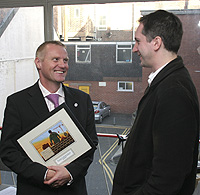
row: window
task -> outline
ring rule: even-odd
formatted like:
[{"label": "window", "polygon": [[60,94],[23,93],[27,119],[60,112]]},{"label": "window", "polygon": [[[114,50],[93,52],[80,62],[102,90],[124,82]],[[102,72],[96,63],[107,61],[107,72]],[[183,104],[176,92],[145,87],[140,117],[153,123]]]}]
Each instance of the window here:
[{"label": "window", "polygon": [[[10,94],[25,88],[28,86],[33,84],[38,78],[38,73],[35,66],[34,62],[34,58],[35,52],[37,48],[44,40],[44,10],[42,6],[34,7],[28,7],[6,8],[0,8],[0,54],[1,52],[0,61],[0,87],[1,91],[0,106],[0,120],[4,119],[3,118],[3,112],[6,98]],[[9,1],[9,6],[12,5]]]},{"label": "window", "polygon": [[[199,0],[153,1],[154,0],[136,1],[136,0],[123,3],[108,3],[118,1],[81,1],[90,4],[82,5],[80,0],[67,1],[61,0],[31,0],[27,1],[21,0],[0,0],[0,4],[2,9],[0,16],[0,49],[1,53],[0,60],[0,70],[1,74],[0,81],[1,94],[0,103],[0,119],[2,120],[7,95],[33,84],[38,78],[38,73],[33,62],[36,48],[45,40],[59,40],[64,41],[64,44],[69,45],[68,49],[70,60],[70,67],[65,81],[71,87],[78,88],[86,92],[86,85],[88,84],[91,99],[104,101],[110,105],[114,116],[113,125],[115,130],[111,133],[121,133],[125,130],[115,128],[116,124],[123,125],[123,120],[115,121],[115,113],[130,114],[136,110],[140,99],[147,84],[149,69],[142,69],[140,65],[140,60],[135,60],[138,55],[131,52],[139,17],[157,9],[171,10],[182,20],[184,29],[183,39],[179,53],[183,58],[190,72],[197,89],[198,94],[200,95],[200,64],[199,60],[200,56],[200,45],[199,41],[200,25],[200,5]],[[88,179],[88,194],[104,194],[108,193],[112,190],[114,166],[109,167],[110,163],[106,163],[113,153],[109,154],[111,155],[102,155],[102,161],[95,159],[94,163],[99,162],[105,165],[102,170],[106,175],[102,174],[98,175],[89,172]],[[99,139],[99,150],[103,151],[107,150],[101,141],[107,139]],[[98,49],[101,47],[96,47],[98,43],[104,47],[105,44],[110,46],[111,49]],[[99,181],[99,177],[103,183],[98,183],[103,187],[97,189],[95,183]],[[102,126],[96,125],[100,132],[105,132]],[[71,75],[75,72],[75,80],[70,79]],[[128,53],[133,57],[124,57]],[[118,148],[112,146],[113,152]],[[84,75],[89,75],[90,80]],[[132,63],[129,61],[126,59],[132,59]],[[113,69],[107,69],[112,65]],[[27,7],[21,8],[23,4]],[[90,43],[92,46],[92,52],[90,47]],[[92,55],[97,55],[97,59]],[[106,147],[111,146],[106,143]],[[77,52],[76,44],[79,50]],[[105,176],[106,182],[102,176]],[[96,156],[98,159],[99,153]]]},{"label": "window", "polygon": [[76,62],[84,62],[86,63],[91,62],[91,45],[76,45]]},{"label": "window", "polygon": [[75,8],[74,11],[74,16],[75,18],[79,18],[80,16],[80,9],[79,8]]},{"label": "window", "polygon": [[105,15],[101,16],[99,18],[99,28],[97,29],[102,30],[107,30],[107,26],[106,17]]},{"label": "window", "polygon": [[128,92],[132,91],[133,93],[134,89],[133,86],[134,88],[134,83],[133,82],[125,81],[118,81],[118,91],[130,91]]},{"label": "window", "polygon": [[117,44],[116,47],[116,62],[119,63],[131,63],[132,61],[132,44]]}]

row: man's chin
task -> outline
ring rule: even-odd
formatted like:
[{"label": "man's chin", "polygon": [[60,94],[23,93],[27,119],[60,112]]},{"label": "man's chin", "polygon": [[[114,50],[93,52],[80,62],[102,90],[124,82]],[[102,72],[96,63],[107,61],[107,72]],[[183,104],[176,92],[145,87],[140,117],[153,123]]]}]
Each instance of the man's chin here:
[{"label": "man's chin", "polygon": [[141,61],[140,66],[146,68],[150,68],[150,67]]},{"label": "man's chin", "polygon": [[58,77],[60,78],[56,78],[56,81],[60,83],[64,82],[65,81],[65,77]]},{"label": "man's chin", "polygon": [[144,65],[141,61],[140,64],[141,67],[146,67],[145,64]]}]

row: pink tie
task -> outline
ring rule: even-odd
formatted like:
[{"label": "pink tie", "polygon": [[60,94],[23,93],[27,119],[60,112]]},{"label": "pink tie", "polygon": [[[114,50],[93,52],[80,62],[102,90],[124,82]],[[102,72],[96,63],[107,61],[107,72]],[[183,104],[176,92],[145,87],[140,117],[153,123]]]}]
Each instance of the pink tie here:
[{"label": "pink tie", "polygon": [[53,103],[55,108],[59,106],[59,102],[58,101],[59,95],[57,94],[49,94],[51,95],[46,96],[48,100],[49,100]]}]

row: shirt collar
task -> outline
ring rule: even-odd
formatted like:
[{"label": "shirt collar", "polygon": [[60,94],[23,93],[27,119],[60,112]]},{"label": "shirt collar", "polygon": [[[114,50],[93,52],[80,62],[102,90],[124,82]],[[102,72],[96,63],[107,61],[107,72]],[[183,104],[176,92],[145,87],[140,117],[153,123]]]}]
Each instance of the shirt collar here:
[{"label": "shirt collar", "polygon": [[[39,87],[43,95],[43,97],[45,97],[50,94],[51,94],[42,84],[40,80],[39,80],[38,84],[39,82]],[[64,91],[62,87],[62,84],[60,84],[60,87],[57,92],[53,93],[56,94],[57,94],[61,97],[66,97],[64,95]]]},{"label": "shirt collar", "polygon": [[157,75],[168,63],[164,65],[158,69],[154,72],[150,73],[149,77],[148,78],[148,82],[149,86],[150,86],[153,80]]}]

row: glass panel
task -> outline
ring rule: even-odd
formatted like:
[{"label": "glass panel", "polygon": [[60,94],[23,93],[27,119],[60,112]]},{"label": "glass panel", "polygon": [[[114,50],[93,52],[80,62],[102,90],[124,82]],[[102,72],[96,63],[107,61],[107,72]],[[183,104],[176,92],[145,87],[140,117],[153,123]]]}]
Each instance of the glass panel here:
[{"label": "glass panel", "polygon": [[132,49],[131,46],[132,45],[118,45],[116,46],[120,49],[121,48],[128,48]]},{"label": "glass panel", "polygon": [[6,97],[10,94],[27,87],[31,85],[38,79],[38,74],[34,62],[35,53],[36,49],[44,40],[44,14],[43,7],[24,7],[22,8],[1,8],[0,11],[0,74],[1,72],[0,81],[0,88],[1,92],[0,105],[0,120],[4,119],[3,118],[3,113],[5,101]]},{"label": "glass panel", "polygon": [[90,50],[90,46],[86,45],[77,45],[77,62],[89,62],[91,61],[90,59],[91,57],[90,52],[91,54]]},{"label": "glass panel", "polygon": [[133,83],[129,82],[126,82],[126,90],[133,90]]},{"label": "glass panel", "polygon": [[133,91],[133,82],[123,81],[119,81],[118,84],[118,90],[121,91]]},{"label": "glass panel", "polygon": [[80,17],[80,9],[76,8],[75,9],[74,13],[75,11],[75,17]]},{"label": "glass panel", "polygon": [[119,90],[125,90],[125,83],[119,82]]},{"label": "glass panel", "polygon": [[[200,7],[199,0],[186,0],[184,1],[163,1],[145,2],[125,3],[107,4],[73,5],[54,6],[54,27],[55,33],[54,38],[59,39],[66,44],[70,59],[70,68],[66,80],[67,86],[77,88],[81,85],[87,84],[90,88],[90,95],[93,100],[104,101],[111,106],[111,115],[103,119],[103,125],[97,125],[97,133],[122,134],[128,134],[131,125],[134,120],[135,112],[139,101],[147,85],[147,80],[150,70],[141,68],[139,59],[137,55],[133,54],[131,58],[132,63],[124,63],[116,64],[117,54],[116,46],[118,42],[131,42],[134,46],[134,32],[138,25],[139,16],[149,13],[149,10],[153,11],[159,9],[171,10],[178,15],[183,23],[184,33],[182,44],[179,53],[182,57],[186,66],[187,67],[196,86],[200,98],[200,91],[199,84],[200,79],[199,75],[200,71],[200,47],[199,43],[200,29],[200,18],[199,20]],[[32,8],[12,8],[0,10],[0,70],[1,74],[0,81],[1,96],[0,101],[2,111],[7,95],[21,89],[34,82],[38,78],[33,61],[35,50],[40,43],[44,41],[44,33],[43,8],[39,7]],[[90,167],[87,177],[87,185],[89,194],[111,194],[114,171],[120,155],[121,146],[118,145],[118,139],[107,138],[99,138],[99,144],[95,154],[94,162]],[[77,42],[87,42],[91,43],[91,52],[88,52],[88,48],[79,48],[80,54],[82,50],[89,53],[91,64],[84,64],[76,63],[76,46]],[[136,87],[133,93],[125,93],[116,89],[131,89],[131,84],[123,82],[118,84],[118,80],[126,80],[133,81],[132,86]],[[80,58],[80,61],[89,60],[86,57]],[[100,82],[105,83],[105,85],[99,85]],[[4,117],[0,115],[1,120]]]},{"label": "glass panel", "polygon": [[117,62],[131,62],[132,60],[132,49],[118,49],[117,52]]},{"label": "glass panel", "polygon": [[99,28],[97,29],[102,30],[106,30],[107,29],[106,22],[106,16],[100,16],[99,19]]},{"label": "glass panel", "polygon": [[[197,88],[198,94],[200,98],[200,79],[199,75],[200,71],[200,47],[199,43],[200,29],[200,21],[199,17],[200,11],[200,7],[199,0],[181,1],[165,1],[143,2],[96,4],[82,5],[71,5],[55,6],[53,11],[57,10],[57,15],[54,14],[54,21],[56,36],[66,44],[70,59],[68,73],[66,80],[70,87],[78,88],[78,86],[83,85],[90,86],[90,96],[93,101],[103,101],[110,106],[111,114],[107,114],[102,121],[100,117],[96,118],[97,126],[97,133],[120,134],[125,134],[129,133],[130,128],[133,123],[138,104],[148,84],[147,82],[151,69],[142,69],[140,65],[140,60],[137,54],[131,51],[135,43],[135,31],[138,26],[138,20],[141,16],[159,9],[170,10],[180,18],[183,24],[184,34],[182,44],[178,54],[183,58],[185,64],[188,69]],[[95,159],[90,168],[87,178],[88,190],[89,194],[110,194],[112,189],[114,171],[121,153],[119,148],[117,139],[99,137],[99,141],[98,150],[95,154]],[[81,53],[84,48],[80,48],[77,51],[75,46],[81,43],[91,45],[90,54],[90,63],[79,63],[85,61],[88,48],[85,48],[81,58]],[[74,17],[74,8],[79,8],[80,15],[79,19]],[[79,58],[76,57],[76,52],[79,52]],[[102,171],[100,165],[104,166]],[[101,122],[104,125],[97,125]],[[123,129],[124,126],[129,127]]]},{"label": "glass panel", "polygon": [[[200,18],[199,20],[200,7],[199,0],[186,0],[184,1],[163,1],[124,3],[111,4],[67,5],[54,7],[54,21],[55,39],[60,39],[67,45],[70,58],[70,68],[66,81],[68,86],[77,88],[81,84],[89,84],[91,98],[97,100],[103,100],[111,106],[112,113],[110,117],[103,118],[104,127],[97,126],[98,132],[105,132],[112,133],[127,134],[130,128],[122,129],[123,126],[130,126],[130,122],[132,118],[132,113],[137,109],[137,105],[147,85],[147,78],[150,71],[146,69],[142,70],[137,55],[131,57],[133,63],[116,65],[117,53],[116,46],[116,42],[131,42],[134,46],[134,33],[137,26],[139,17],[152,11],[159,9],[172,10],[180,18],[183,23],[184,33],[182,44],[179,53],[182,57],[186,66],[187,67],[196,86],[200,98],[200,90],[199,85],[200,79],[199,75],[200,71],[200,47],[199,43],[200,29]],[[44,12],[42,7],[30,7],[28,8],[6,8],[0,9],[0,70],[1,74],[0,81],[1,96],[0,100],[1,110],[3,111],[7,95],[26,87],[36,81],[38,77],[33,61],[36,48],[44,39],[44,20],[43,16]],[[100,154],[95,156],[96,161],[91,166],[92,170],[87,179],[89,194],[110,194],[112,186],[113,176],[115,165],[118,159],[115,153],[119,148],[118,141],[113,141],[113,137],[106,140],[99,139],[98,153]],[[80,54],[82,50],[95,60],[91,61],[90,68],[83,66],[76,62],[76,53],[75,42],[87,42],[91,42],[91,53],[87,49],[80,48]],[[118,86],[118,80],[126,79],[133,80],[135,88],[135,92],[127,95],[117,90]],[[103,165],[105,178],[98,177],[97,171],[102,169],[98,165]],[[118,88],[127,89],[131,88],[128,83],[120,83]],[[96,83],[103,81],[106,85],[100,86]],[[80,58],[80,61],[89,60],[86,57]],[[99,185],[105,180],[104,187]],[[1,113],[0,119],[4,119]],[[95,185],[91,185],[94,180]]]},{"label": "glass panel", "polygon": [[[89,40],[96,41],[118,41],[116,40],[133,41],[133,11],[132,4],[128,3],[122,3],[120,4],[106,4],[76,5],[72,5],[54,6],[54,25],[56,34],[55,38],[62,37],[64,41],[72,41],[70,40],[83,41]],[[74,14],[75,10],[80,9],[80,18],[75,17],[76,14]],[[121,31],[123,30],[126,36],[121,36]]]},{"label": "glass panel", "polygon": [[98,108],[98,105],[97,104],[93,104],[94,110]]},{"label": "glass panel", "polygon": [[[196,85],[199,86],[199,77],[198,73],[200,69],[195,65],[199,60],[200,47],[198,42],[199,34],[199,14],[200,4],[195,0],[190,1],[166,1],[144,2],[122,3],[95,4],[83,5],[72,5],[54,6],[54,24],[56,34],[61,37],[67,47],[70,58],[70,66],[66,80],[70,86],[74,86],[86,81],[86,84],[90,84],[90,94],[92,99],[99,100],[107,100],[106,103],[110,104],[114,113],[125,113],[130,114],[137,109],[137,105],[147,85],[147,78],[150,70],[140,68],[140,60],[137,54],[133,54],[131,50],[134,45],[134,34],[138,24],[138,20],[141,16],[158,9],[163,9],[170,10],[176,14],[183,21],[184,33],[182,44],[179,53],[183,58]],[[138,100],[126,106],[122,109],[122,104],[118,104],[119,99],[115,100],[120,94],[116,92],[118,88],[117,81],[122,79],[134,82],[134,87],[140,91],[135,90],[131,97]],[[99,31],[99,18],[101,18],[101,25],[106,25],[106,31]],[[90,49],[78,46],[80,42],[90,44]],[[80,9],[80,15],[79,19],[74,17],[74,10]],[[106,86],[100,86],[99,82],[104,82]],[[124,96],[124,100],[131,98]],[[87,62],[82,67],[82,62]],[[90,67],[86,66],[89,61]],[[200,95],[200,88],[197,93]],[[78,45],[77,50],[75,45]],[[191,51],[189,56],[188,51]]]}]

